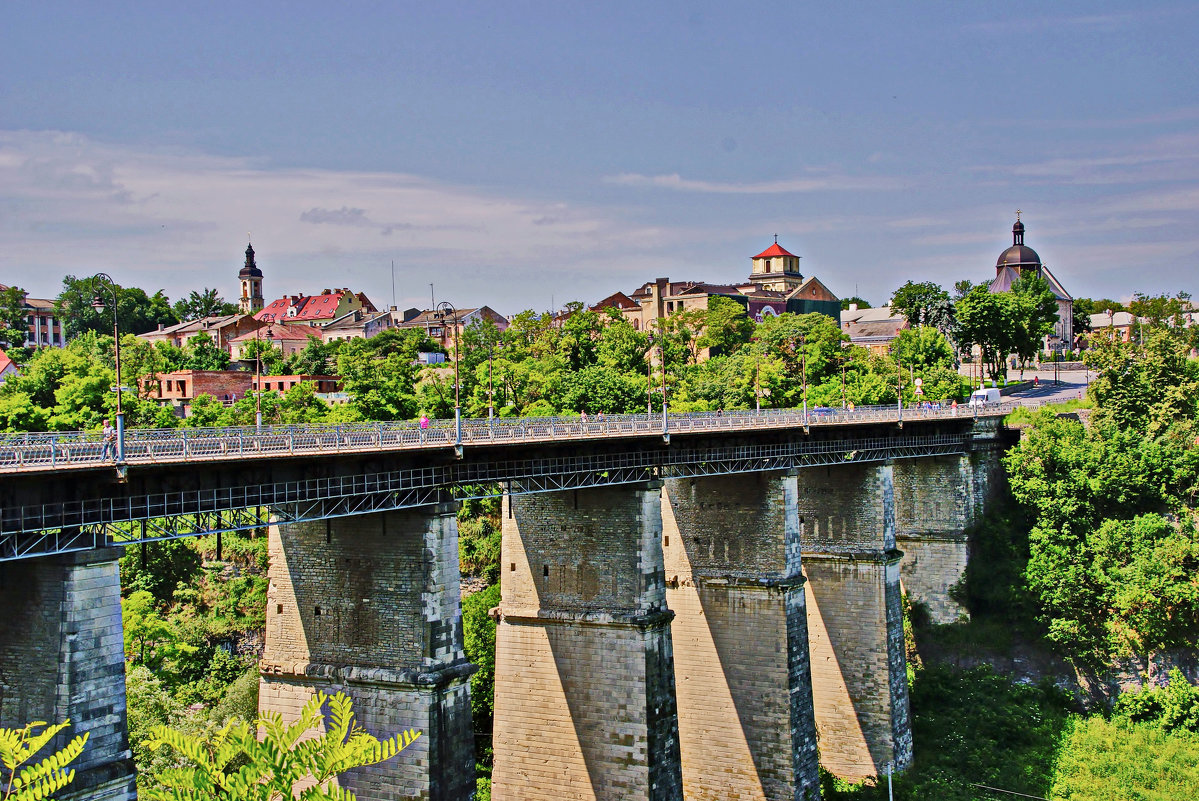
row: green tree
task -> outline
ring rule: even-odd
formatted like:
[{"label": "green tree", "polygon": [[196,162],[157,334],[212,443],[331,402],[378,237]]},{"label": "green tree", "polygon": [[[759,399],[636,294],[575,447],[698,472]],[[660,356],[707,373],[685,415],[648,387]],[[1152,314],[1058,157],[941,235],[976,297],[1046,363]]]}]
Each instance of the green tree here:
[{"label": "green tree", "polygon": [[473,723],[480,731],[491,732],[494,710],[495,653],[496,643],[496,622],[488,613],[500,603],[500,584],[494,584],[487,588],[468,596],[462,601],[462,612],[464,647],[467,658],[478,669],[471,678],[471,700]]},{"label": "green tree", "polygon": [[732,299],[718,296],[713,296],[708,299],[708,308],[703,318],[702,333],[696,344],[700,348],[708,348],[713,355],[730,354],[743,345],[749,342],[755,331],[755,322],[748,317],[745,306]]},{"label": "green tree", "polygon": [[901,313],[912,327],[925,326],[934,326],[946,334],[951,330],[954,324],[954,308],[949,295],[941,286],[933,282],[914,282],[910,280],[893,292],[890,305],[894,311]]},{"label": "green tree", "polygon": [[1145,324],[1156,327],[1170,326],[1181,330],[1183,323],[1183,314],[1189,306],[1190,294],[1185,292],[1180,292],[1172,297],[1164,294],[1158,295],[1147,295],[1137,292],[1127,310],[1137,317],[1143,319]]},{"label": "green tree", "polygon": [[144,664],[152,669],[169,677],[179,674],[181,660],[188,655],[195,653],[197,648],[186,641],[174,621],[160,614],[154,596],[146,590],[137,590],[122,599],[122,621],[126,659],[133,664]]},{"label": "green tree", "polygon": [[67,768],[82,752],[89,736],[87,732],[75,737],[62,748],[31,765],[26,765],[62,731],[69,726],[69,719],[59,724],[49,725],[43,722],[31,723],[20,729],[0,728],[0,797],[8,801],[40,801],[48,799],[73,782],[76,770]]},{"label": "green tree", "polygon": [[288,801],[352,801],[354,794],[333,785],[333,780],[345,771],[386,761],[415,741],[421,734],[412,728],[382,742],[361,728],[355,721],[351,700],[340,692],[332,696],[318,691],[304,706],[295,722],[286,726],[278,713],[266,713],[255,723],[234,720],[210,737],[196,737],[166,726],[155,727],[151,743],[153,748],[167,747],[188,761],[189,767],[165,769],[157,778],[159,786],[146,791],[150,801]]},{"label": "green tree", "polygon": [[944,335],[936,327],[926,326],[902,330],[891,344],[892,352],[906,368],[911,367],[921,371],[951,367],[953,363],[953,349]]},{"label": "green tree", "polygon": [[190,321],[212,316],[230,315],[239,312],[236,304],[225,302],[216,288],[204,288],[199,291],[191,291],[186,299],[179,300],[172,307],[172,312],[179,321]]},{"label": "green tree", "polygon": [[188,340],[183,349],[184,363],[181,369],[202,370],[224,370],[228,368],[229,362],[229,355],[221,348],[205,333],[200,333]]},{"label": "green tree", "polygon": [[869,309],[873,306],[865,299],[855,295],[855,296],[848,298],[843,298],[841,301],[841,308],[843,311],[847,311],[851,305],[857,304],[856,305],[858,309]]},{"label": "green tree", "polygon": [[[90,278],[79,278],[69,275],[63,278],[63,288],[55,302],[56,315],[63,321],[64,336],[68,341],[88,330],[97,333],[111,333],[113,324],[112,299],[107,290]],[[118,305],[117,318],[118,329],[122,333],[139,334],[154,330],[159,324],[172,325],[178,321],[165,294],[160,290],[151,296],[140,288],[117,285],[116,289]],[[102,309],[93,308],[93,302],[98,294],[105,305]]]},{"label": "green tree", "polygon": [[1041,350],[1044,337],[1053,331],[1057,319],[1058,311],[1056,298],[1045,279],[1031,275],[1020,278],[1013,283],[1011,292],[1014,306],[1015,324],[1011,349],[1024,363],[1034,359]]},{"label": "green tree", "polygon": [[980,347],[982,361],[992,379],[999,379],[1006,375],[1006,357],[1015,350],[1020,323],[1019,310],[1012,293],[992,293],[986,283],[973,286],[956,304],[956,336],[960,346],[968,350],[976,346]]},{"label": "green tree", "polygon": [[0,349],[11,350],[15,348],[23,348],[28,338],[27,311],[24,304],[26,294],[24,290],[17,287],[8,287],[0,290]]}]

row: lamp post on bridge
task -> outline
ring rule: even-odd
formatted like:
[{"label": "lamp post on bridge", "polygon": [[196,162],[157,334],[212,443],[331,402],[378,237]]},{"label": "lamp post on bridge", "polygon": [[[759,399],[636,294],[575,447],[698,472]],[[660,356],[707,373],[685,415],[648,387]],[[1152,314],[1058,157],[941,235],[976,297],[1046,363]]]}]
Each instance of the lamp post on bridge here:
[{"label": "lamp post on bridge", "polygon": [[648,345],[646,353],[647,369],[647,417],[652,416],[652,393],[653,389],[652,370],[652,353],[655,340],[652,332],[647,334],[647,339]]},{"label": "lamp post on bridge", "polygon": [[437,304],[435,311],[436,318],[443,323],[448,318],[453,326],[454,340],[455,434],[455,448],[460,454],[462,446],[462,422],[460,398],[460,351],[458,331],[458,313],[454,306],[448,301],[443,301]]},{"label": "lamp post on bridge", "polygon": [[808,426],[808,412],[807,391],[806,368],[806,335],[801,335],[800,339],[801,343],[801,367],[802,389],[803,417],[803,424],[806,430]]},{"label": "lamp post on bridge", "polygon": [[[262,392],[261,371],[262,366],[261,343],[261,325],[255,331],[255,385],[254,389],[256,405],[256,432],[261,432],[262,422],[261,396]],[[270,324],[266,325],[268,346],[273,342],[273,328]]]},{"label": "lamp post on bridge", "polygon": [[118,306],[119,298],[116,284],[107,273],[101,272],[91,277],[90,281],[93,291],[92,307],[99,312],[107,307],[100,289],[106,290],[110,294],[113,317],[116,407],[116,463],[120,466],[124,464],[125,450],[125,425],[122,398],[123,389],[121,379],[121,357],[120,336],[118,326]]}]

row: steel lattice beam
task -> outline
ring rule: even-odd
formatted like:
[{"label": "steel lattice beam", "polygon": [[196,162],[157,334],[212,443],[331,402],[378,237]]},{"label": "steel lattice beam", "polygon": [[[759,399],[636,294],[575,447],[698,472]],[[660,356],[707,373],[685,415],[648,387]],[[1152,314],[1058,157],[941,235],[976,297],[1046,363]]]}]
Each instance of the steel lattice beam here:
[{"label": "steel lattice beam", "polygon": [[301,522],[423,506],[449,498],[473,498],[495,496],[501,483],[520,494],[634,483],[654,478],[694,477],[958,454],[970,450],[972,439],[969,433],[948,435],[911,435],[907,437],[793,442],[680,448],[662,447],[623,453],[595,454],[455,464],[378,473],[211,490],[101,499],[4,510],[0,517],[0,561],[123,544],[186,537],[215,532],[254,529],[269,524],[269,514],[282,521]]}]

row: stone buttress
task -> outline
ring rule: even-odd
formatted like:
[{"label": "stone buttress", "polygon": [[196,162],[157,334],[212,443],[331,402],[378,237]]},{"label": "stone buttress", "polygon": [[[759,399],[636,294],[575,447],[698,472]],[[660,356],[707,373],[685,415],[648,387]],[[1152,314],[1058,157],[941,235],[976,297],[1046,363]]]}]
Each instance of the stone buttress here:
[{"label": "stone buttress", "polygon": [[81,755],[69,766],[76,771],[75,781],[55,797],[65,801],[132,801],[136,796],[134,768],[129,748],[126,715],[125,671],[118,562],[120,550],[104,549],[0,565],[0,699],[0,728],[20,728],[34,721],[57,723],[69,718],[72,725],[30,761],[35,763],[83,732],[90,736]]},{"label": "stone buttress", "polygon": [[667,480],[663,497],[663,543],[669,608],[677,614],[672,625],[684,796],[689,801],[720,801],[731,798],[760,801],[815,800],[820,796],[804,585],[802,573],[796,473],[771,472]]},{"label": "stone buttress", "polygon": [[889,463],[805,468],[798,473],[798,501],[807,596],[815,712],[822,766],[837,776],[854,780],[885,774],[889,763],[901,771],[911,763],[912,745],[900,588],[900,552],[896,549],[893,468]]},{"label": "stone buttress", "polygon": [[261,664],[260,712],[275,711],[292,721],[315,690],[343,691],[353,699],[358,723],[381,739],[413,727],[422,733],[415,742],[391,760],[344,774],[341,783],[364,801],[419,799],[431,801],[467,801],[476,789],[469,681],[472,670],[463,653],[457,530],[454,504],[269,527],[270,558],[265,650]]},{"label": "stone buttress", "polygon": [[526,495],[506,495],[503,503],[502,600],[497,614],[493,794],[495,801],[599,799],[606,801],[682,801],[672,645],[662,566],[660,483],[651,483]]}]

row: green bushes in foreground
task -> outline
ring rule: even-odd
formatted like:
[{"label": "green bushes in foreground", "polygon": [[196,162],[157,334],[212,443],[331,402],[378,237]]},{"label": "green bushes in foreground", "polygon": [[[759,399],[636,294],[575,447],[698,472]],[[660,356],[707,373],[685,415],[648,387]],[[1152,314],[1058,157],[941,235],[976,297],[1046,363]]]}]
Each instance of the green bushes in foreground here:
[{"label": "green bushes in foreground", "polygon": [[1170,733],[1157,725],[1132,723],[1124,719],[1108,720],[1095,716],[1073,720],[1062,743],[1049,798],[1053,801],[1188,801],[1199,797],[1199,736],[1186,732]]}]

